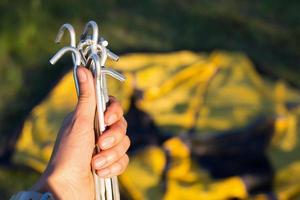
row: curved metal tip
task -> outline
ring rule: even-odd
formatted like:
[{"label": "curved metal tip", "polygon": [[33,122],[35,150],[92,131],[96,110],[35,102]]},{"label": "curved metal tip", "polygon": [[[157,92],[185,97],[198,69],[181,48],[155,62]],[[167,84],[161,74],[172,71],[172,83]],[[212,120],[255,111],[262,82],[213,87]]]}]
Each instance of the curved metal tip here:
[{"label": "curved metal tip", "polygon": [[61,40],[64,34],[65,30],[69,30],[68,31],[70,35],[70,41],[71,39],[70,43],[72,47],[75,47],[76,45],[76,36],[75,31],[72,25],[68,23],[66,23],[62,25],[59,30],[56,37],[55,42],[56,43],[60,43]]},{"label": "curved metal tip", "polygon": [[55,57],[52,57],[49,61],[51,65],[56,65],[54,64],[58,61],[53,58]]},{"label": "curved metal tip", "polygon": [[98,40],[98,32],[99,32],[97,23],[94,21],[92,20],[90,21],[86,24],[83,32],[81,36],[80,35],[80,40],[85,40],[86,37],[88,33],[89,28],[92,28],[92,39],[96,44]]},{"label": "curved metal tip", "polygon": [[75,48],[70,46],[71,47],[65,47],[61,49],[50,59],[50,62],[53,66],[66,52],[71,51],[73,54],[74,52],[75,58],[75,63],[78,67],[81,63],[81,56],[79,51]]},{"label": "curved metal tip", "polygon": [[106,40],[102,37],[101,37],[98,42],[100,45],[107,47],[108,45],[108,41]]},{"label": "curved metal tip", "polygon": [[118,61],[120,57],[114,53],[112,52],[108,49],[107,48],[107,53],[108,57],[115,61]]},{"label": "curved metal tip", "polygon": [[103,67],[102,69],[102,73],[104,73],[113,77],[118,80],[123,82],[124,81],[126,80],[125,76],[122,74],[112,69]]}]

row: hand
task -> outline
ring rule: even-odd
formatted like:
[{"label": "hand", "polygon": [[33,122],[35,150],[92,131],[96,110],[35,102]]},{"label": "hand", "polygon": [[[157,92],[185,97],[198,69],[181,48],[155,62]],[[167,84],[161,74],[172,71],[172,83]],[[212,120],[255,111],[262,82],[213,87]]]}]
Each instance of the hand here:
[{"label": "hand", "polygon": [[93,156],[95,144],[94,127],[94,118],[96,106],[93,79],[91,72],[83,67],[79,67],[77,73],[80,86],[80,93],[78,102],[75,111],[66,118],[58,135],[51,158],[45,171],[32,189],[41,192],[50,192],[54,195],[55,199],[95,199],[93,180],[91,169],[91,165],[100,177],[109,177],[121,174],[127,167],[129,159],[126,153],[130,145],[130,140],[126,134],[127,124],[123,116],[122,108],[115,98],[110,97],[110,103],[105,114],[105,124],[110,127],[99,138],[96,143],[101,148],[101,152]]}]

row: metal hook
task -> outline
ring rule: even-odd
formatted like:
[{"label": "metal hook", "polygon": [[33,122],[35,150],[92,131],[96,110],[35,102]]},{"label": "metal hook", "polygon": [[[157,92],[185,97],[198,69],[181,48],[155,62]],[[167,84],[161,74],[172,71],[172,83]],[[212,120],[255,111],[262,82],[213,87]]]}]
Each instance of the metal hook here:
[{"label": "metal hook", "polygon": [[92,43],[93,51],[96,52],[96,45],[98,41],[98,37],[99,31],[97,23],[94,21],[89,21],[86,25],[84,29],[83,33],[80,38],[81,40],[85,40],[87,36],[89,28],[92,28],[92,37],[93,45]]},{"label": "metal hook", "polygon": [[111,76],[118,80],[123,82],[124,80],[125,82],[125,77],[120,73],[112,69],[108,68],[102,67],[101,72],[102,74],[106,74]]},{"label": "metal hook", "polygon": [[[70,35],[70,46],[76,48],[76,36],[75,31],[72,25],[68,23],[66,23],[62,25],[59,30],[55,40],[55,43],[60,43],[61,40],[64,34],[65,30],[69,30],[68,31]],[[79,94],[79,85],[78,80],[76,74],[78,66],[77,64],[76,66],[75,56],[76,55],[72,54],[73,66],[73,71],[75,84],[77,95]]]},{"label": "metal hook", "polygon": [[68,23],[66,23],[62,25],[59,30],[55,40],[55,43],[60,43],[61,40],[64,34],[65,30],[69,30],[68,31],[70,35],[70,46],[75,47],[76,47],[76,36],[75,31],[72,25]]},{"label": "metal hook", "polygon": [[[107,48],[108,44],[108,43],[102,36],[99,41],[99,44],[97,44],[97,49],[99,49],[100,55],[100,64],[103,68],[107,59],[107,57],[112,57],[117,60],[118,58],[114,53],[114,55],[107,53],[110,52]],[[106,77],[104,73],[102,76],[103,83],[103,90],[105,101],[107,102],[109,101],[107,85],[106,81]]]},{"label": "metal hook", "polygon": [[108,57],[115,61],[118,61],[119,60],[119,56],[112,52],[108,49],[107,48],[107,53]]},{"label": "metal hook", "polygon": [[[106,47],[106,53],[108,57],[115,61],[118,61],[119,60],[119,56],[112,52],[108,49]],[[97,45],[97,51],[98,49],[100,53],[101,52],[101,48],[102,49],[100,44]]]},{"label": "metal hook", "polygon": [[70,51],[72,52],[72,56],[75,56],[73,71],[73,76],[75,84],[76,90],[77,95],[79,95],[79,86],[77,78],[77,68],[80,66],[81,62],[81,55],[79,51],[75,48],[70,46],[71,47],[64,47],[57,52],[50,60],[50,62],[53,66],[66,52]]},{"label": "metal hook", "polygon": [[75,48],[70,46],[68,47],[64,47],[57,52],[50,60],[50,62],[53,66],[66,52],[71,51],[73,54],[74,52],[75,58],[75,64],[78,66],[80,66],[81,60],[80,54],[78,50]]}]

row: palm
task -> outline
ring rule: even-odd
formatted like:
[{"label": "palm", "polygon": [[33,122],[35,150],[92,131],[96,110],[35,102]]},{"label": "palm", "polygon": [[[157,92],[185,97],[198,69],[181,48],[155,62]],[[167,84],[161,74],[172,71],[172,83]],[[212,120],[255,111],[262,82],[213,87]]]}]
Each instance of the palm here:
[{"label": "palm", "polygon": [[[66,118],[60,131],[55,146],[51,159],[48,165],[51,166],[60,166],[59,169],[55,169],[57,173],[64,175],[60,181],[69,187],[74,195],[74,199],[94,199],[94,191],[93,176],[91,170],[91,160],[93,152],[94,141],[94,137],[93,124],[85,123],[84,124],[84,120],[75,119],[74,115],[71,115]],[[72,137],[76,137],[76,140],[72,138]],[[76,141],[76,143],[72,143],[72,141]],[[65,148],[69,146],[71,148]]]}]

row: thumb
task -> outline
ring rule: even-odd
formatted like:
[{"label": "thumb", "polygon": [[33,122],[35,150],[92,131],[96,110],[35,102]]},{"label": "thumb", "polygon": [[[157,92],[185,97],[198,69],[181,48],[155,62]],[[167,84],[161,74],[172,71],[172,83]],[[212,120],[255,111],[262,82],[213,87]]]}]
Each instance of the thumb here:
[{"label": "thumb", "polygon": [[[80,173],[86,172],[90,173],[90,171],[85,169],[90,169],[90,161],[93,151],[95,142],[94,135],[94,118],[96,105],[94,88],[93,79],[92,73],[87,69],[83,67],[79,67],[76,74],[78,79],[80,92],[79,93],[78,102],[73,115],[70,120],[66,120],[66,121],[62,128],[56,141],[55,148],[51,158],[51,164],[47,166],[55,166],[59,168],[65,169],[68,174],[72,174],[72,176],[76,176],[72,173],[75,169],[79,169]],[[74,170],[70,170],[71,167]]]},{"label": "thumb", "polygon": [[75,111],[75,115],[83,116],[91,119],[92,120],[94,119],[95,111],[96,107],[95,94],[94,90],[93,77],[91,72],[87,69],[83,67],[79,67],[77,70],[77,74],[79,85],[79,93],[78,102]]}]

